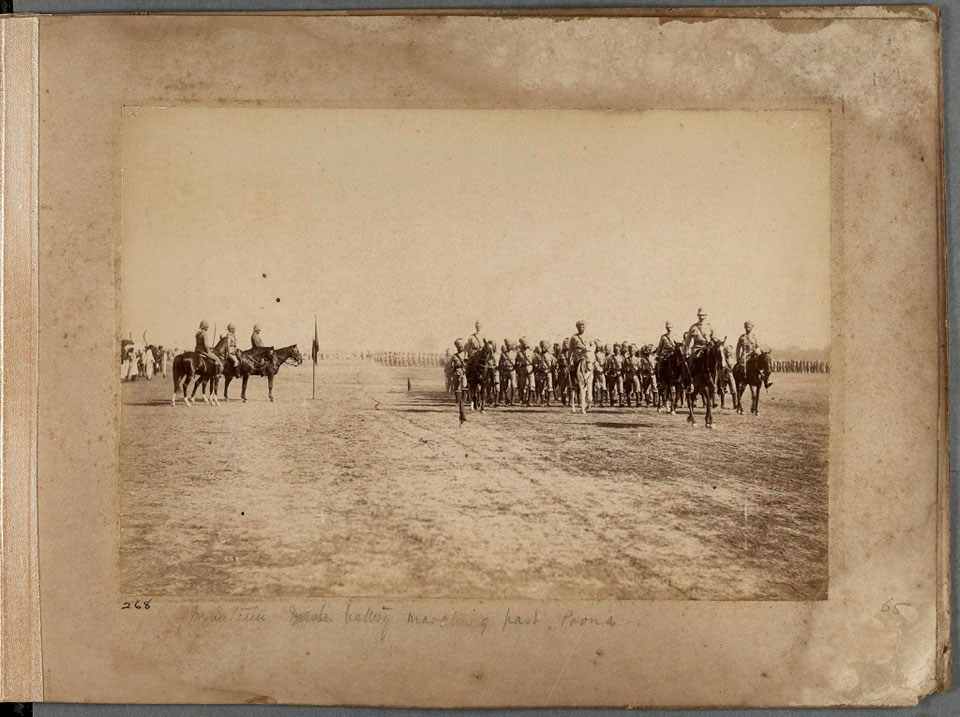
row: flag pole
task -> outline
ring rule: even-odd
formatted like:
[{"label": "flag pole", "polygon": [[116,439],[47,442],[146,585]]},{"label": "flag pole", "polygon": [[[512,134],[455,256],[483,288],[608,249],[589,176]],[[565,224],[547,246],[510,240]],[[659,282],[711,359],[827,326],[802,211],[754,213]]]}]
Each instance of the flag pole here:
[{"label": "flag pole", "polygon": [[316,399],[315,381],[316,373],[316,368],[318,356],[318,339],[317,316],[315,312],[315,334],[312,346],[312,400]]}]

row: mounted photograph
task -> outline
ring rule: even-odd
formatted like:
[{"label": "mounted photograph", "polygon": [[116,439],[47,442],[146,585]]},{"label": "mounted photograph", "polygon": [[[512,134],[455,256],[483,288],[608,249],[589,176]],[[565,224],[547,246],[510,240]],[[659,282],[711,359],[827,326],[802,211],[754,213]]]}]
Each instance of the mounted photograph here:
[{"label": "mounted photograph", "polygon": [[122,114],[118,345],[120,394],[119,577],[122,594],[170,597],[365,597],[477,599],[824,601],[828,594],[831,361],[831,113],[826,110],[668,110],[372,109],[124,106]]}]

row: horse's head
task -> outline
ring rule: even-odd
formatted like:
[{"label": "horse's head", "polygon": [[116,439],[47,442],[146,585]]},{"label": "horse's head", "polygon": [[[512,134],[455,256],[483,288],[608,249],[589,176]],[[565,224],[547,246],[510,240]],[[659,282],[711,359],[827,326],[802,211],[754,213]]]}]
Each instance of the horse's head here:
[{"label": "horse's head", "polygon": [[772,349],[755,354],[755,359],[757,367],[765,376],[769,376],[772,372],[772,362],[770,356]]},{"label": "horse's head", "polygon": [[295,344],[287,348],[288,356],[283,360],[285,361],[288,359],[292,359],[294,363],[297,367],[303,363],[303,359],[301,354],[296,344]]}]

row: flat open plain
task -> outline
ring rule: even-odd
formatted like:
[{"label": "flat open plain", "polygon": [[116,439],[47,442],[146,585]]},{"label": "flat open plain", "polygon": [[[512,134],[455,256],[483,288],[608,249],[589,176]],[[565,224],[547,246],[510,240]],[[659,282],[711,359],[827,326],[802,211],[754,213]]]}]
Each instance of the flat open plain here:
[{"label": "flat open plain", "polygon": [[281,368],[270,404],[264,379],[251,379],[247,402],[171,407],[172,379],[159,378],[122,385],[120,515],[120,591],[143,596],[369,596],[466,598],[780,600],[826,599],[827,586],[827,531],[828,375],[775,374],[770,392],[762,395],[759,418],[718,409],[716,431],[705,430],[699,408],[697,428],[689,426],[684,415],[658,414],[654,408],[601,408],[580,416],[561,408],[502,408],[470,413],[462,427],[439,368],[390,368],[367,362],[321,363],[317,369],[317,400],[311,400],[311,365]]}]

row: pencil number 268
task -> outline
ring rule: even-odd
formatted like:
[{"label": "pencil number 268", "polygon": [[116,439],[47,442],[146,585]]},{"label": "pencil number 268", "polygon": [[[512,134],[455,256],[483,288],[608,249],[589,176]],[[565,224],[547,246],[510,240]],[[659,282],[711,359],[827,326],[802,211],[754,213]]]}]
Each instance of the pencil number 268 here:
[{"label": "pencil number 268", "polygon": [[123,602],[120,609],[126,609],[149,610],[151,606],[150,604],[151,600],[150,599],[146,600],[139,600],[132,602]]}]

